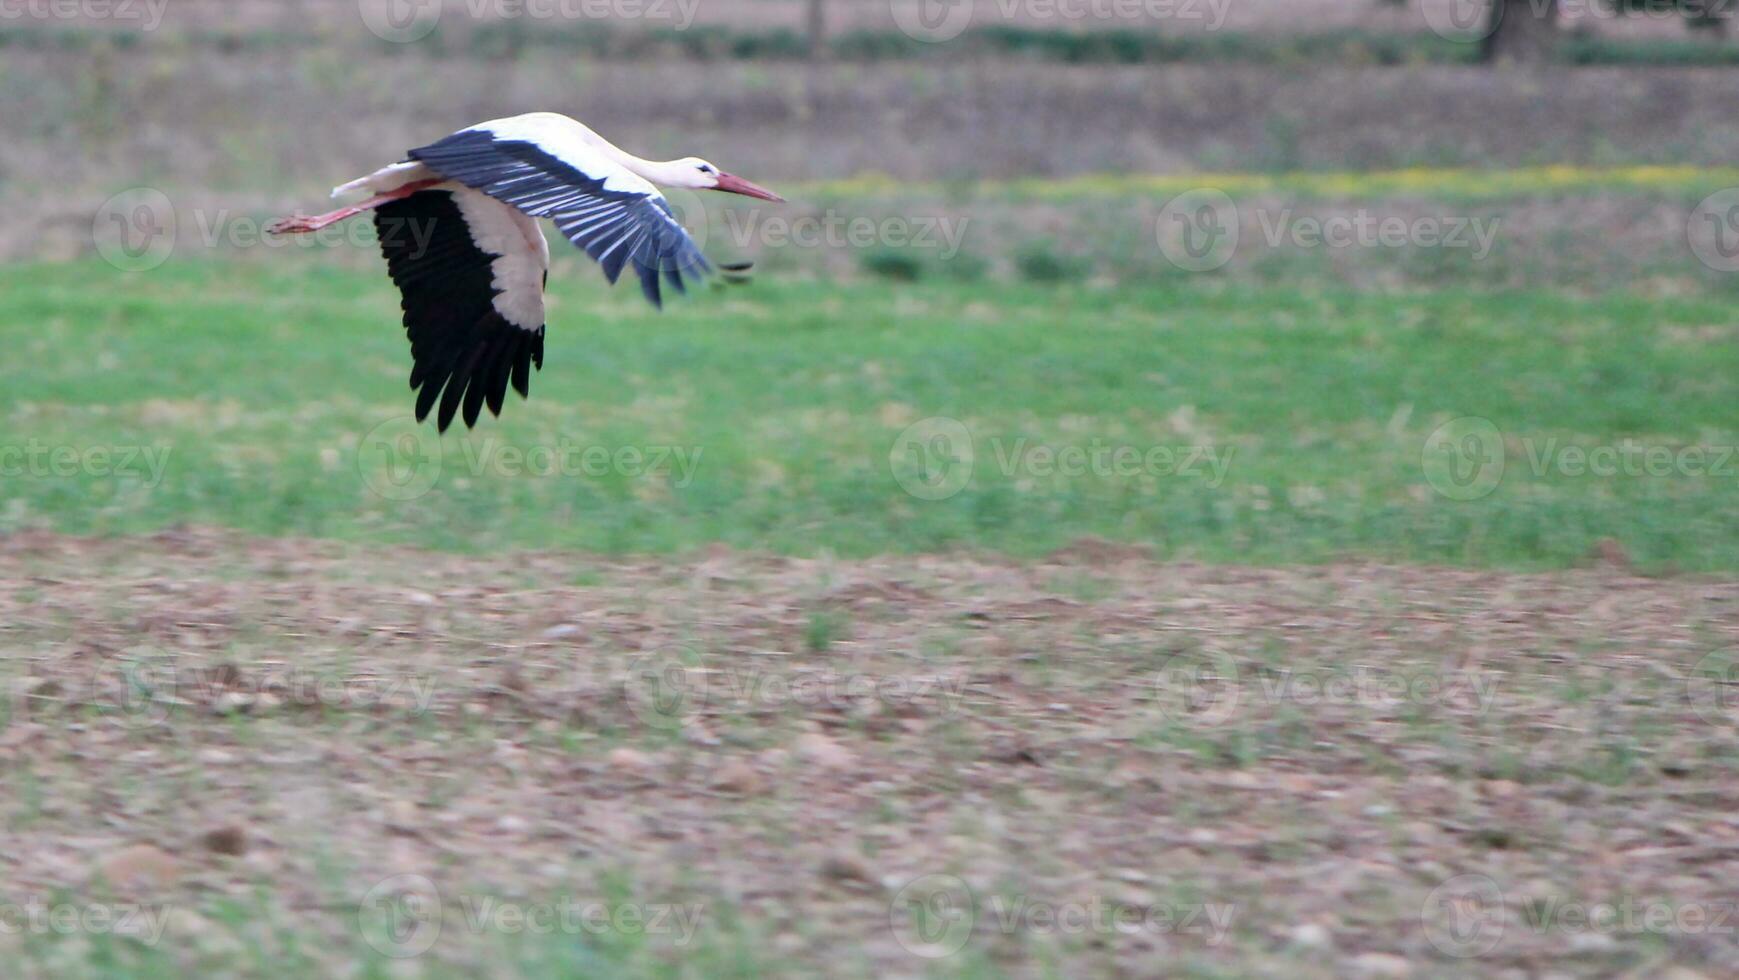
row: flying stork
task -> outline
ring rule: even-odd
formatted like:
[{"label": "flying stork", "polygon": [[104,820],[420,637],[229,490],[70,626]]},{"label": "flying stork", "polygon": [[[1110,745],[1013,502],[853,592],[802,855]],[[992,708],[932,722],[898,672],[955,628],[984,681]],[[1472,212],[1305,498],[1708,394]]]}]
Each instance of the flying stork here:
[{"label": "flying stork", "polygon": [[[367,191],[367,200],[315,217],[295,215],[271,225],[272,234],[307,234],[371,210],[389,274],[402,294],[403,322],[411,344],[417,421],[424,421],[439,399],[437,426],[443,433],[461,408],[465,425],[473,428],[484,403],[498,417],[509,383],[526,398],[531,366],[542,368],[545,326],[543,297],[551,254],[537,218],[551,218],[564,236],[595,260],[613,285],[625,266],[632,265],[647,300],[661,307],[660,279],[675,290],[713,270],[655,185],[725,191],[778,203],[780,196],[695,157],[658,162],[627,154],[572,117],[539,111],[482,123],[410,152],[405,160],[334,188],[334,198]],[[747,265],[726,265],[726,272],[743,272]]]}]

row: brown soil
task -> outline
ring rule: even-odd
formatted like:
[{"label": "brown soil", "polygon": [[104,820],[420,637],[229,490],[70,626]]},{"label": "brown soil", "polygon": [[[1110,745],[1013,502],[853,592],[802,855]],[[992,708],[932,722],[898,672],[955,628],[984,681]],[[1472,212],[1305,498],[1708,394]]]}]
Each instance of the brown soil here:
[{"label": "brown soil", "polygon": [[[1083,936],[980,914],[970,947],[1008,973],[1033,973],[1051,956],[1070,975],[1162,975],[1189,965],[1246,975],[1659,975],[1728,975],[1739,962],[1733,883],[1739,879],[1739,710],[1724,657],[1739,643],[1739,582],[1637,578],[1614,565],[1546,576],[1356,564],[1271,570],[1168,564],[1098,541],[1031,563],[965,556],[803,561],[718,550],[676,561],[566,555],[458,556],[192,530],[105,541],[29,533],[0,538],[0,677],[11,703],[0,731],[1,880],[14,892],[91,894],[99,875],[178,907],[166,942],[196,950],[220,932],[197,909],[262,885],[296,927],[344,937],[368,889],[395,874],[426,874],[447,895],[598,895],[614,873],[646,901],[685,900],[709,911],[701,935],[733,912],[791,969],[829,965],[841,948],[888,976],[923,973],[902,914],[914,878],[957,875],[979,899],[1171,911],[1181,920]],[[1562,911],[1625,901],[1674,913],[1673,929],[1582,922]],[[1446,931],[1458,887],[1490,880],[1472,933]],[[453,929],[432,954],[475,966],[486,954]],[[1228,910],[1227,933],[1180,922],[1190,909]]]}]

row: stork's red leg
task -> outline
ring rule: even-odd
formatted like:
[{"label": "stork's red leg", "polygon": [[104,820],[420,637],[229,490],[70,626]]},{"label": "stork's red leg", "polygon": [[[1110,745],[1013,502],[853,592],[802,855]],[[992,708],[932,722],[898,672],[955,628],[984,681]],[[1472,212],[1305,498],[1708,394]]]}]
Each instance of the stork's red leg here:
[{"label": "stork's red leg", "polygon": [[280,219],[267,228],[268,233],[278,235],[311,233],[378,207],[391,201],[404,198],[441,182],[441,179],[427,179],[412,182],[359,203],[317,216],[295,215]]}]

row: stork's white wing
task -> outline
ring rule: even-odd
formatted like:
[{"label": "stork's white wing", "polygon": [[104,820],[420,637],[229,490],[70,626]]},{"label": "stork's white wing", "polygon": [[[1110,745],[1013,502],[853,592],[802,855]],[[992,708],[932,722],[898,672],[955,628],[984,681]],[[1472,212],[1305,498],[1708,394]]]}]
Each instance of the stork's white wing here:
[{"label": "stork's white wing", "polygon": [[515,116],[462,131],[433,144],[410,151],[409,156],[443,176],[489,195],[530,215],[551,218],[564,235],[599,263],[610,282],[615,283],[624,265],[632,264],[647,298],[656,306],[661,304],[660,279],[680,292],[685,289],[684,275],[694,278],[711,271],[711,266],[675,218],[663,196],[653,186],[586,142],[577,132]]}]

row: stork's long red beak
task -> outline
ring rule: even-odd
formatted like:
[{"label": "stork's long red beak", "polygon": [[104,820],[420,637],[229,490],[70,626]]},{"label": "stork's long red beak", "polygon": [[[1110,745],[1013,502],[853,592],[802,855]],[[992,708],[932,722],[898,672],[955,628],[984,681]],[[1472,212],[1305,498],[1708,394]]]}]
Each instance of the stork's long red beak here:
[{"label": "stork's long red beak", "polygon": [[720,172],[717,176],[715,190],[739,194],[765,200],[782,203],[785,199],[774,193],[751,182],[731,174]]}]

